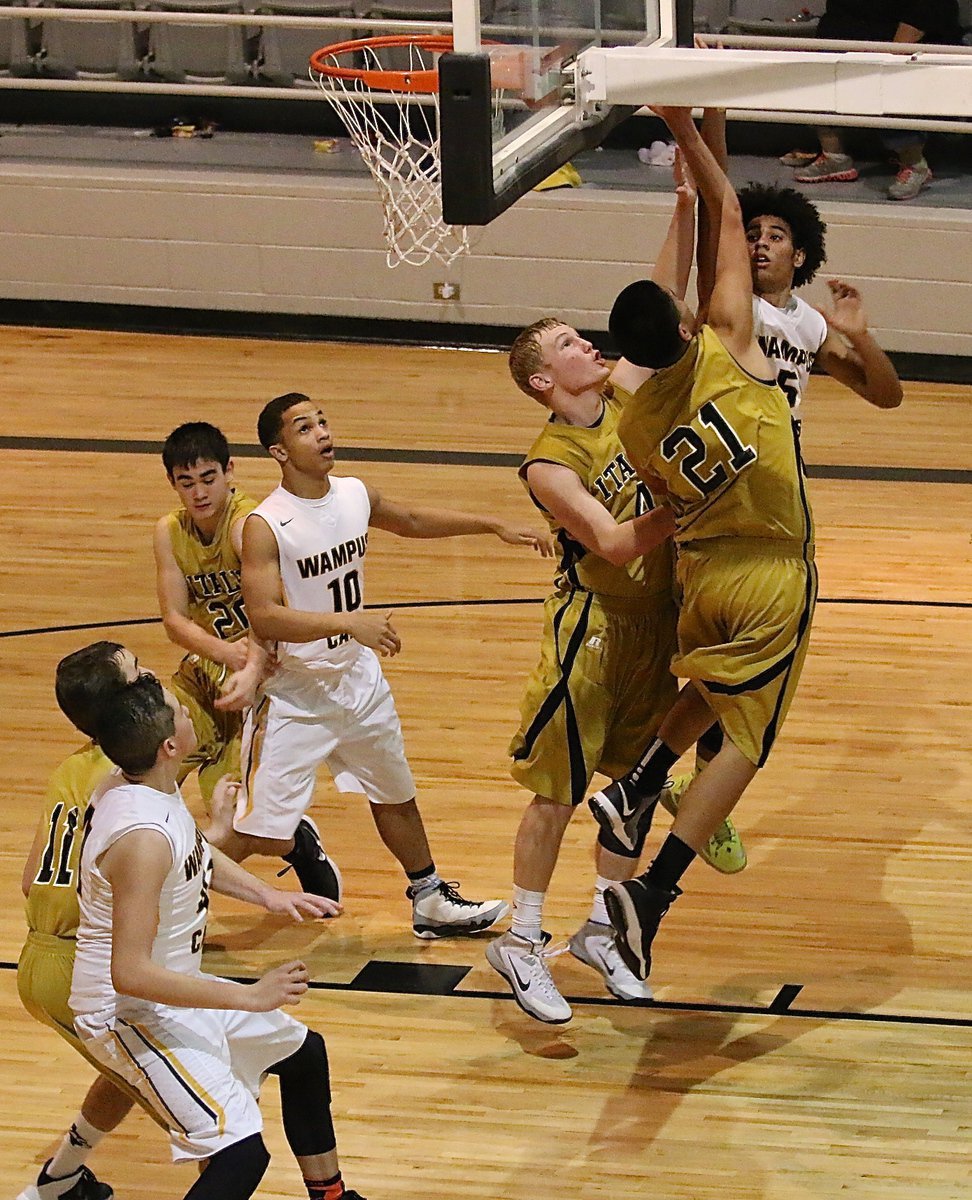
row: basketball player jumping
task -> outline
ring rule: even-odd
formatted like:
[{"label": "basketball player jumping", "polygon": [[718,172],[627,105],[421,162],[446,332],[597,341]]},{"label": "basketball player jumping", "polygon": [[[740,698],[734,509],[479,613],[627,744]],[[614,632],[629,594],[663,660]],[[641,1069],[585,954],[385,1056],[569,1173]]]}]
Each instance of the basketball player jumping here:
[{"label": "basketball player jumping", "polygon": [[625,410],[619,428],[622,441],[638,473],[663,478],[675,513],[681,605],[674,672],[690,681],[632,771],[591,798],[591,808],[606,830],[624,831],[641,811],[652,811],[670,767],[717,717],[726,736],[718,753],[686,790],[670,834],[646,873],[608,887],[605,898],[622,957],[640,979],[650,973],[652,940],[688,866],[731,810],[769,753],[795,691],[804,660],[816,593],[812,522],[797,441],[787,402],[754,335],[750,257],[737,196],[694,126],[689,109],[662,109],[709,209],[719,241],[709,308],[698,325],[683,302],[648,280],[622,290],[612,310],[610,328],[626,359],[657,371]]}]

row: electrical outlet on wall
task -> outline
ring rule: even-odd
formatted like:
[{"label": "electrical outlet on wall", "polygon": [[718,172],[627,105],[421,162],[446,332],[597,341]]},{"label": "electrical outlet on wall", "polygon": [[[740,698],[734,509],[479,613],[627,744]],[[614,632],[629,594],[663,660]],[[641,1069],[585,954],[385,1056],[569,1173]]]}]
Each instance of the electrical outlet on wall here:
[{"label": "electrical outlet on wall", "polygon": [[433,283],[433,299],[441,301],[459,302],[461,296],[461,289],[459,284],[446,281],[437,281]]}]

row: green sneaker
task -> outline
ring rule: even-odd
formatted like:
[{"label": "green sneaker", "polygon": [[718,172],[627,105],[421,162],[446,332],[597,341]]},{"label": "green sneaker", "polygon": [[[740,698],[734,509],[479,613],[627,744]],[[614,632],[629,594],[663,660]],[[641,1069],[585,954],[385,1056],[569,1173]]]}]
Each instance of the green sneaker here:
[{"label": "green sneaker", "polygon": [[[716,831],[700,855],[708,864],[721,873],[732,874],[743,870],[747,864],[747,857],[744,845],[732,821],[728,817]],[[659,795],[659,802],[674,817],[677,813],[680,800],[701,769],[697,768],[692,773],[677,776],[668,780]]]}]

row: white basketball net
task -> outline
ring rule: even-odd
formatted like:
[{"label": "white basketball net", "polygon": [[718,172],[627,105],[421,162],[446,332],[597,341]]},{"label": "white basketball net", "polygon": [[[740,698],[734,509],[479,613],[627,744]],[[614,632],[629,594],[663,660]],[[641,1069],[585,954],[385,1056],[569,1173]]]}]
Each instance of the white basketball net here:
[{"label": "white basketball net", "polygon": [[[383,92],[377,108],[373,88],[359,79],[351,80],[324,75],[312,69],[311,73],[346,126],[348,133],[376,181],[382,205],[388,264],[391,268],[403,262],[421,266],[435,258],[447,265],[469,250],[467,228],[445,224],[442,218],[440,141],[438,132],[439,94],[419,95],[403,92]],[[408,46],[409,70],[431,70],[436,55],[414,44]],[[372,48],[363,48],[364,70],[379,70],[385,66]],[[335,66],[347,65],[331,55],[329,59]]]}]

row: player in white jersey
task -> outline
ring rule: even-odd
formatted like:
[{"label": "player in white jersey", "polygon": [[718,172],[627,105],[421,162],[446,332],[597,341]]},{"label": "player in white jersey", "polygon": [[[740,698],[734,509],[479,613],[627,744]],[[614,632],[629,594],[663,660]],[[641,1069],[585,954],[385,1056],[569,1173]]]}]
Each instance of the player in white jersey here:
[{"label": "player in white jersey", "polygon": [[[826,315],[792,293],[812,281],[825,259],[825,226],[816,207],[795,189],[752,184],[738,193],[749,245],[754,296],[754,320],[756,336],[789,402],[796,429],[800,431],[809,374],[815,364],[877,408],[894,409],[902,402],[902,388],[894,366],[870,333],[860,290],[838,278],[827,281],[833,302]],[[702,136],[724,171],[727,165],[724,110],[708,110],[702,128]],[[700,246],[699,279],[700,305],[705,306],[711,281],[711,264],[715,252],[710,241],[707,249]],[[702,206],[700,224],[707,220]]]},{"label": "player in white jersey", "polygon": [[331,478],[334,456],[332,435],[320,406],[301,393],[289,393],[266,404],[258,419],[258,438],[281,468],[282,484],[245,520],[243,544],[243,590],[252,627],[260,637],[277,643],[278,665],[248,719],[244,731],[242,792],[235,821],[236,838],[224,846],[237,861],[252,853],[277,855],[311,804],[317,769],[326,762],[338,791],[364,793],[380,836],[407,874],[413,933],[426,939],[477,933],[490,927],[508,912],[505,901],[467,901],[437,874],[416,800],[414,780],[406,759],[398,715],[377,655],[397,654],[401,644],[389,615],[364,611],[364,563],[370,526],[405,536],[426,538],[491,533],[510,543],[549,550],[549,542],[532,532],[508,528],[496,519],[436,509],[402,507],[354,477]]},{"label": "player in white jersey", "polygon": [[[77,1033],[92,1057],[120,1076],[144,1098],[170,1130],[173,1159],[196,1161],[203,1167],[185,1200],[249,1200],[269,1165],[257,1100],[264,1074],[279,1075],[285,1132],[303,1175],[310,1200],[361,1200],[340,1179],[331,1114],[326,1052],[322,1038],[280,1010],[280,1004],[296,1003],[308,986],[305,964],[291,961],[246,986],[202,973],[200,960],[211,891],[227,894],[297,920],[337,915],[340,906],[323,897],[277,890],[252,876],[208,843],[185,806],[176,783],[183,760],[196,746],[189,712],[151,676],[143,676],[105,698],[97,718],[98,743],[119,769],[98,789],[86,813],[79,888],[81,915],[71,997]],[[221,805],[234,785],[224,778],[217,786],[213,801]]]}]

